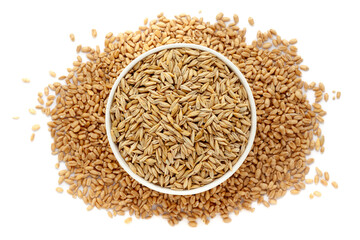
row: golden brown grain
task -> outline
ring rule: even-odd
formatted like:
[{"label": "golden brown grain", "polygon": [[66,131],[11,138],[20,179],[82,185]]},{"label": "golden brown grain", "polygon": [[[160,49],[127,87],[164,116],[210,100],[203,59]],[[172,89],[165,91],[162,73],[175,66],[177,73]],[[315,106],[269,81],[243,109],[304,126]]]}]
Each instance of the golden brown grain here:
[{"label": "golden brown grain", "polygon": [[321,197],[321,193],[319,191],[315,191],[313,192],[314,196],[319,197]]},{"label": "golden brown grain", "polygon": [[337,92],[336,93],[336,97],[338,100],[341,96],[341,92],[339,91]]},{"label": "golden brown grain", "polygon": [[295,39],[290,39],[289,42],[289,44],[296,44],[297,43],[297,39],[293,38]]},{"label": "golden brown grain", "polygon": [[55,166],[56,169],[59,169],[60,166],[59,163],[56,163]]},{"label": "golden brown grain", "polygon": [[223,218],[223,222],[225,223],[229,223],[233,220],[231,218],[227,217],[225,218]]},{"label": "golden brown grain", "polygon": [[330,177],[328,172],[324,172],[324,177],[326,181],[329,181]]},{"label": "golden brown grain", "polygon": [[29,111],[30,114],[35,115],[36,114],[36,110],[32,108],[30,108]]},{"label": "golden brown grain", "polygon": [[75,35],[72,33],[69,35],[72,42],[76,41],[75,40]]},{"label": "golden brown grain", "polygon": [[216,15],[216,20],[221,20],[223,18],[224,14],[221,12]]},{"label": "golden brown grain", "polygon": [[309,196],[310,199],[313,199],[314,197],[315,196],[311,193]]},{"label": "golden brown grain", "polygon": [[188,224],[190,227],[197,227],[197,222],[195,221],[189,221]]},{"label": "golden brown grain", "polygon": [[236,25],[239,21],[239,18],[237,14],[234,14],[233,17],[234,22]]},{"label": "golden brown grain", "polygon": [[92,37],[95,38],[97,37],[97,30],[96,29],[92,29],[91,34],[92,32]]},{"label": "golden brown grain", "polygon": [[309,69],[309,67],[305,65],[300,65],[300,69],[304,71],[308,71]]},{"label": "golden brown grain", "polygon": [[30,139],[31,142],[34,141],[35,135],[35,133],[32,133]]},{"label": "golden brown grain", "polygon": [[248,18],[248,22],[252,27],[254,24],[254,19],[251,17]]},{"label": "golden brown grain", "polygon": [[316,174],[320,177],[324,176],[323,175],[323,172],[317,167],[314,169],[316,170]]},{"label": "golden brown grain", "polygon": [[107,211],[108,216],[111,218],[113,218],[113,214],[109,211]]},{"label": "golden brown grain", "polygon": [[55,78],[56,77],[56,73],[53,71],[49,71],[50,76]]},{"label": "golden brown grain", "polygon": [[290,190],[290,193],[294,195],[296,195],[300,193],[300,191],[295,189],[291,189],[293,190]]},{"label": "golden brown grain", "polygon": [[328,186],[328,182],[324,179],[321,179],[320,181],[322,185],[327,186]]},{"label": "golden brown grain", "polygon": [[315,175],[314,179],[314,183],[317,184],[319,183],[319,175]]},{"label": "golden brown grain", "polygon": [[40,125],[38,124],[36,124],[32,126],[32,130],[35,131],[36,131],[40,129]]},{"label": "golden brown grain", "polygon": [[312,179],[305,179],[305,183],[307,184],[311,184],[315,181]]},{"label": "golden brown grain", "polygon": [[334,188],[337,189],[338,187],[338,183],[334,181],[331,183]]},{"label": "golden brown grain", "polygon": [[30,79],[26,78],[22,78],[22,81],[25,83],[30,83]]},{"label": "golden brown grain", "polygon": [[327,102],[329,98],[329,94],[327,93],[325,93],[324,96],[324,100]]},{"label": "golden brown grain", "polygon": [[63,193],[63,188],[59,187],[57,187],[56,190],[58,193]]},{"label": "golden brown grain", "polygon": [[130,224],[132,222],[132,218],[130,217],[127,218],[123,221],[127,224]]},{"label": "golden brown grain", "polygon": [[94,206],[92,205],[90,205],[87,207],[87,211],[91,211],[92,210]]}]

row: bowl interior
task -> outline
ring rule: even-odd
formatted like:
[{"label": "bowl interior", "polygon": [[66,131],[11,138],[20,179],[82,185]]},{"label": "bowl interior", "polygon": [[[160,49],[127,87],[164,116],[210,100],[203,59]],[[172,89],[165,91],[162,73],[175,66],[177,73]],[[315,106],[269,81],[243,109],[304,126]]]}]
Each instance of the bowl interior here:
[{"label": "bowl interior", "polygon": [[[194,44],[177,43],[175,44],[170,44],[161,46],[150,50],[142,54],[132,61],[121,73],[115,82],[112,88],[107,101],[106,110],[105,121],[107,136],[111,148],[117,160],[123,169],[133,178],[140,183],[151,189],[165,194],[180,195],[191,195],[206,191],[217,186],[225,181],[237,171],[246,158],[251,149],[255,137],[256,129],[256,108],[254,99],[250,88],[245,78],[238,68],[229,60],[221,54],[213,50],[203,46]],[[230,170],[220,177],[208,184],[198,188],[189,190],[174,190],[156,185],[147,181],[132,171],[121,155],[116,144],[112,141],[111,134],[111,125],[110,110],[116,90],[122,78],[139,62],[150,55],[166,49],[170,49],[173,48],[191,48],[209,52],[216,56],[228,66],[237,76],[246,90],[249,101],[251,113],[251,122],[250,133],[247,145],[243,153],[231,170]]]}]

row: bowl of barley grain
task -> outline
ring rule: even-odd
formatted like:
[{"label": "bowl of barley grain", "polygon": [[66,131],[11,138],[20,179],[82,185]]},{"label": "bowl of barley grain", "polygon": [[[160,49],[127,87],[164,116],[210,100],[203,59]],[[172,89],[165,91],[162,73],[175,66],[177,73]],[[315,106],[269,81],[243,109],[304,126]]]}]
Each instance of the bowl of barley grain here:
[{"label": "bowl of barley grain", "polygon": [[135,58],[121,73],[115,82],[109,95],[106,108],[106,131],[110,146],[118,162],[130,176],[140,183],[159,192],[176,195],[188,195],[203,192],[219,185],[231,176],[242,164],[250,151],[255,137],[256,127],[256,113],[255,102],[250,88],[246,80],[237,67],[228,59],[218,52],[201,45],[178,43],[165,45],[152,49]]}]

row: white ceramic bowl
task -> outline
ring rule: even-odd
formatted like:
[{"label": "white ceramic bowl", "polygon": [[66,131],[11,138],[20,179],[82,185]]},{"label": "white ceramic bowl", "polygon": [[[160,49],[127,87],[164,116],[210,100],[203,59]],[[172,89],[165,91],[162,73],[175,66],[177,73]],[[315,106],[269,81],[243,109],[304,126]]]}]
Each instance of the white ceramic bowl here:
[{"label": "white ceramic bowl", "polygon": [[[166,194],[179,195],[188,195],[200,193],[215,187],[222,183],[235,173],[244,161],[250,151],[255,137],[256,129],[256,108],[254,99],[250,88],[244,76],[233,63],[221,54],[213,50],[203,46],[194,44],[177,43],[175,44],[164,45],[150,50],[142,54],[135,59],[123,70],[114,84],[109,95],[106,110],[106,117],[105,117],[107,136],[112,150],[117,160],[123,169],[133,178],[138,182],[153,190]],[[232,170],[227,172],[219,178],[208,184],[198,188],[189,190],[174,190],[156,185],[147,181],[132,171],[120,154],[117,145],[112,140],[110,132],[111,130],[111,125],[110,110],[116,89],[121,79],[141,60],[150,55],[165,49],[170,49],[172,48],[190,48],[210,52],[222,61],[237,75],[245,89],[249,100],[251,113],[251,123],[250,134],[247,145],[244,152],[240,157],[236,164],[233,166]]]}]

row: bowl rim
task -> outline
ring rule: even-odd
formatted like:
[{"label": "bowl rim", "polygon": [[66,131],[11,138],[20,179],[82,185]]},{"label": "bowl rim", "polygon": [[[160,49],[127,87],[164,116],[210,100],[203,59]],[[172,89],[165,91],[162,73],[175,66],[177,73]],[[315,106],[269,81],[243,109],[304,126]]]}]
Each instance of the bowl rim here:
[{"label": "bowl rim", "polygon": [[[237,67],[228,59],[220,53],[216,51],[201,45],[184,43],[175,43],[173,44],[163,45],[152,49],[140,55],[127,65],[114,83],[107,99],[105,118],[105,122],[107,137],[112,151],[120,165],[129,175],[139,183],[151,189],[165,194],[176,195],[191,195],[203,192],[218,186],[219,185],[224,182],[236,172],[242,164],[248,155],[252,147],[255,138],[257,117],[256,114],[256,107],[252,92],[246,79]],[[251,122],[250,133],[247,145],[243,153],[233,167],[222,176],[216,179],[210,183],[195,189],[187,190],[175,190],[163,187],[149,182],[132,171],[121,155],[116,144],[112,141],[111,132],[111,125],[110,110],[116,90],[122,78],[139,62],[150,55],[166,49],[172,49],[175,48],[190,48],[210,52],[222,61],[237,75],[245,89],[246,90],[249,101],[251,113]]]}]

